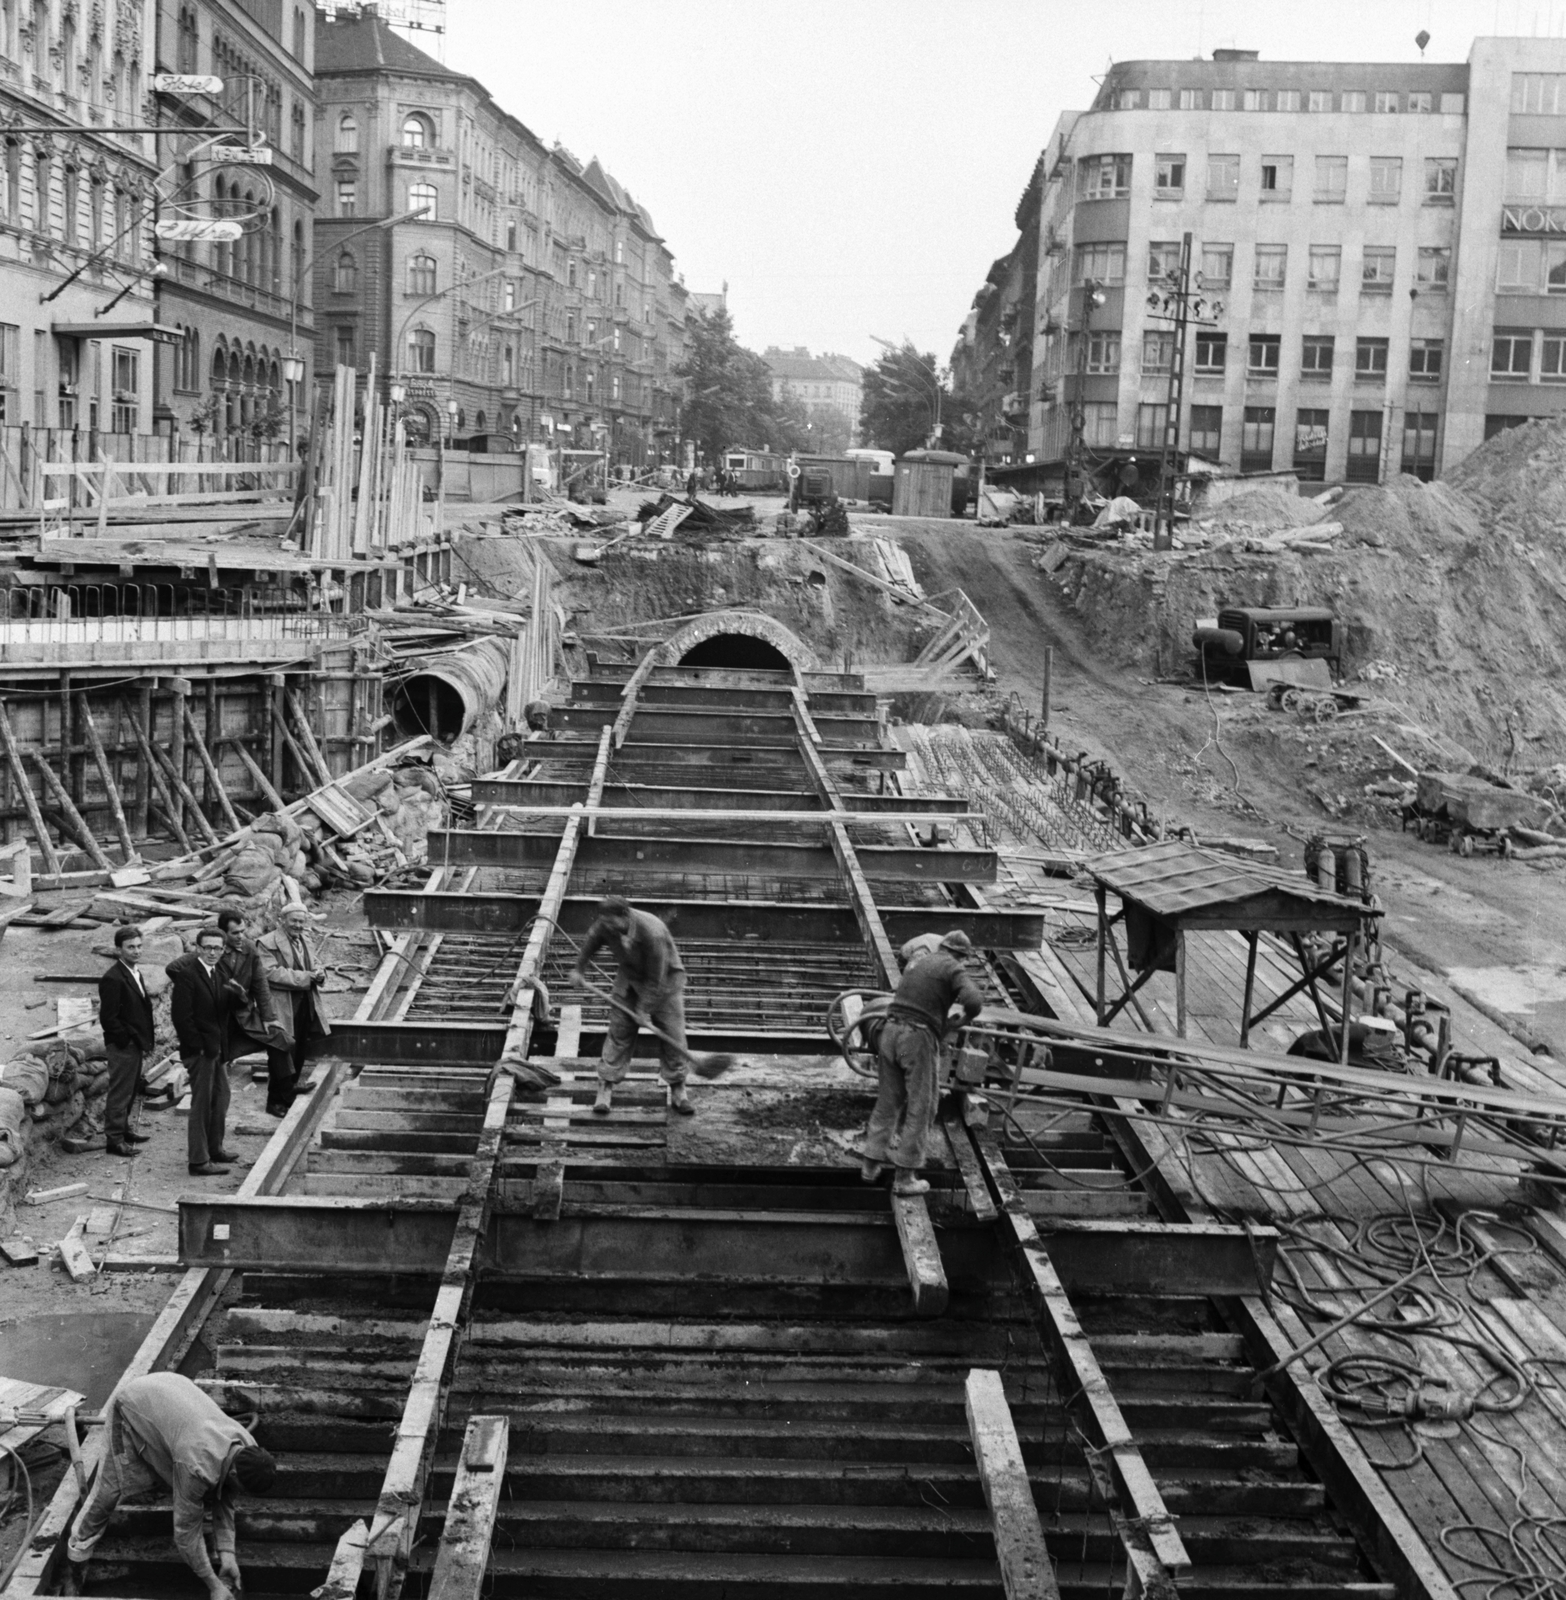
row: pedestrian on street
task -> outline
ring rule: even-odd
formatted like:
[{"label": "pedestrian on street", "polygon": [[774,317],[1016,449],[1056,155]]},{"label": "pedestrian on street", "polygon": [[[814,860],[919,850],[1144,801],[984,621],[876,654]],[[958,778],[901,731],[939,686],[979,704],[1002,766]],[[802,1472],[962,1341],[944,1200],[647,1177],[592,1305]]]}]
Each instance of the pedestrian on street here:
[{"label": "pedestrian on street", "polygon": [[235,908],[218,913],[217,923],[224,936],[224,948],[218,967],[229,1001],[226,1021],[224,1059],[226,1063],[253,1051],[268,1049],[279,1032],[276,1017],[277,1006],[254,942],[248,936],[244,914]]},{"label": "pedestrian on street", "polygon": [[862,1177],[869,1183],[881,1178],[888,1162],[895,1167],[894,1194],[909,1195],[928,1193],[929,1183],[918,1176],[935,1110],[937,1054],[952,1005],[960,1005],[968,1021],[982,1009],[983,995],[961,960],[973,952],[970,938],[958,929],[944,936],[936,950],[920,958],[904,972],[890,1003],[878,1046],[878,1092],[863,1148]]},{"label": "pedestrian on street", "polygon": [[130,1130],[130,1116],[145,1057],[156,1046],[152,1004],[138,968],[143,942],[140,928],[130,924],[115,930],[116,961],[99,980],[99,1018],[105,1043],[109,1074],[105,1122],[108,1153],[129,1158],[139,1154],[137,1147],[149,1139]]},{"label": "pedestrian on street", "polygon": [[176,959],[165,968],[172,983],[171,1013],[183,1064],[190,1079],[191,1100],[187,1131],[188,1166],[192,1176],[224,1175],[239,1157],[223,1146],[230,1089],[225,1047],[229,996],[219,967],[225,944],[224,932],[214,924],[203,926],[197,933],[195,950]]},{"label": "pedestrian on street", "polygon": [[696,495],[698,487],[698,477],[697,472],[693,469],[688,475],[686,482],[686,488],[687,496],[692,498]]},{"label": "pedestrian on street", "polygon": [[[143,1375],[126,1382],[110,1400],[103,1420],[109,1436],[94,1490],[67,1543],[67,1593],[85,1593],[87,1566],[122,1497],[144,1494],[165,1487],[172,1490],[174,1546],[207,1590],[210,1600],[237,1600],[243,1582],[236,1554],[234,1501],[237,1492],[264,1495],[271,1491],[277,1475],[274,1457],[257,1444],[249,1431],[226,1413],[192,1380],[168,1371]],[[216,1568],[206,1546],[203,1526],[211,1508]]]},{"label": "pedestrian on street", "polygon": [[688,1066],[684,1012],[685,971],[680,953],[667,927],[657,916],[633,909],[623,897],[611,895],[602,901],[570,976],[574,987],[584,984],[587,967],[600,948],[609,948],[618,963],[611,994],[620,1005],[610,1007],[608,1029],[598,1068],[600,1083],[593,1111],[605,1115],[611,1110],[613,1086],[625,1079],[643,1017],[678,1044],[660,1040],[660,1075],[670,1087],[670,1106],[685,1116],[695,1112],[686,1085]]},{"label": "pedestrian on street", "polygon": [[309,939],[309,912],[303,905],[289,905],[282,910],[280,926],[258,942],[258,950],[276,1005],[280,1039],[268,1049],[268,1114],[284,1116],[293,1102],[312,1041],[330,1035],[330,1027],[318,997],[327,973]]}]

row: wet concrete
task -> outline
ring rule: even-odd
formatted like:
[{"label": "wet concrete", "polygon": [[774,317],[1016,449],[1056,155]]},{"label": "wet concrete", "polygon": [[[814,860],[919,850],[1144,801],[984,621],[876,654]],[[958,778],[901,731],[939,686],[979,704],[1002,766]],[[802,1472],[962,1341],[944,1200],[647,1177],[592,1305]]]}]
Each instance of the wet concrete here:
[{"label": "wet concrete", "polygon": [[0,1375],[29,1382],[63,1387],[83,1393],[87,1407],[101,1408],[155,1319],[152,1314],[128,1312],[87,1313],[48,1314],[24,1318],[0,1332]]}]

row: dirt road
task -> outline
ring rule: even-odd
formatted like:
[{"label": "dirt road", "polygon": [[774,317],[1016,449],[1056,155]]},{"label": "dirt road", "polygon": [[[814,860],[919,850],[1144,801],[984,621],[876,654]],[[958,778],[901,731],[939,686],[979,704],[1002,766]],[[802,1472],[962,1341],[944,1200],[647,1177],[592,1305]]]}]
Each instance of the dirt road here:
[{"label": "dirt road", "polygon": [[[1335,825],[1304,787],[1307,774],[1280,758],[1276,741],[1250,733],[1255,707],[1132,676],[1095,654],[1079,617],[1033,562],[1036,551],[1021,529],[981,530],[970,524],[897,521],[879,517],[865,523],[867,531],[896,536],[907,549],[919,580],[932,596],[961,586],[991,625],[991,658],[1001,694],[1038,713],[1045,645],[1054,645],[1052,729],[1061,745],[1107,759],[1156,811],[1210,833],[1259,837],[1276,844],[1284,861],[1298,865],[1305,836]],[[1554,1045],[1566,1060],[1566,897],[1561,870],[1479,857],[1465,860],[1392,829],[1371,828],[1369,844],[1389,942],[1466,994]]]}]

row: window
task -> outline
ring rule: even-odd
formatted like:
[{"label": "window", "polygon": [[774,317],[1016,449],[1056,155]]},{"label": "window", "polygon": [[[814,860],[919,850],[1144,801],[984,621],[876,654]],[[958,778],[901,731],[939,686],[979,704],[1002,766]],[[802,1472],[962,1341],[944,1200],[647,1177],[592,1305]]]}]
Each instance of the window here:
[{"label": "window", "polygon": [[1496,332],[1492,342],[1491,377],[1527,381],[1531,371],[1533,338],[1531,330]]},{"label": "window", "polygon": [[1090,280],[1102,283],[1117,285],[1123,284],[1125,272],[1125,245],[1120,242],[1078,246],[1076,282],[1082,285]]},{"label": "window", "polygon": [[1080,408],[1083,414],[1083,443],[1090,448],[1115,448],[1118,438],[1118,408],[1116,402],[1088,402]]},{"label": "window", "polygon": [[408,192],[408,211],[422,210],[425,215],[419,220],[428,221],[435,221],[438,215],[437,202],[437,191],[433,183],[411,183]]},{"label": "window", "polygon": [[1363,252],[1362,263],[1362,292],[1390,292],[1395,274],[1396,252],[1394,247],[1366,246]]},{"label": "window", "polygon": [[1362,91],[1344,91],[1340,97],[1340,111],[1347,113],[1360,113],[1366,111],[1366,93]]},{"label": "window", "polygon": [[1248,406],[1243,411],[1241,470],[1249,472],[1270,470],[1272,465],[1275,425],[1275,407]]},{"label": "window", "polygon": [[[1427,291],[1443,292],[1449,287],[1450,249],[1446,247],[1422,247],[1418,249],[1417,264],[1417,282],[1420,288]],[[1562,290],[1566,292],[1566,280],[1562,280]]]},{"label": "window", "polygon": [[1200,261],[1201,286],[1208,289],[1227,286],[1231,283],[1234,246],[1230,243],[1215,242],[1202,245]]},{"label": "window", "polygon": [[1329,380],[1332,373],[1335,342],[1334,337],[1330,336],[1305,336],[1303,340],[1301,367],[1302,379]]},{"label": "window", "polygon": [[1190,434],[1187,449],[1210,460],[1218,460],[1221,449],[1222,423],[1222,406],[1192,405],[1190,413]]},{"label": "window", "polygon": [[614,249],[614,259],[616,264],[624,264],[624,240],[616,239]]},{"label": "window", "polygon": [[1542,278],[1542,241],[1535,239],[1501,239],[1498,255],[1497,291],[1503,293],[1538,293]]},{"label": "window", "polygon": [[1566,383],[1566,337],[1558,333],[1545,333],[1541,345],[1540,380],[1546,383]]},{"label": "window", "polygon": [[335,267],[333,289],[336,294],[352,294],[356,292],[357,282],[356,258],[352,252],[344,250],[338,256]]},{"label": "window", "polygon": [[1154,181],[1155,195],[1162,197],[1178,197],[1184,193],[1186,158],[1182,155],[1156,155],[1154,163]]},{"label": "window", "polygon": [[1457,169],[1457,159],[1452,157],[1435,157],[1425,159],[1425,203],[1447,205],[1454,204]]},{"label": "window", "polygon": [[433,128],[430,119],[421,114],[411,114],[403,120],[401,135],[402,147],[406,149],[423,149],[432,147],[434,143]]},{"label": "window", "polygon": [[1315,90],[1308,93],[1308,111],[1316,113],[1330,113],[1332,109],[1332,95],[1330,91]]},{"label": "window", "polygon": [[1566,294],[1566,243],[1551,241],[1543,241],[1544,277],[1546,292],[1550,294]]},{"label": "window", "polygon": [[518,248],[517,237],[517,226],[515,222],[508,222],[506,230],[506,248],[508,252],[516,252]]},{"label": "window", "polygon": [[1409,411],[1405,414],[1402,459],[1402,472],[1429,482],[1434,476],[1438,419],[1438,413]]},{"label": "window", "polygon": [[1378,337],[1360,337],[1356,339],[1355,362],[1355,376],[1357,380],[1384,382],[1387,371],[1389,340]]},{"label": "window", "polygon": [[1375,91],[1373,109],[1377,114],[1395,114],[1399,112],[1399,94],[1394,91]]},{"label": "window", "polygon": [[356,214],[357,196],[357,188],[355,180],[340,180],[336,185],[337,199],[337,214],[341,217],[351,217]]},{"label": "window", "polygon": [[1116,92],[1114,99],[1114,110],[1131,110],[1140,109],[1141,91],[1133,89],[1123,89]]},{"label": "window", "polygon": [[1280,335],[1253,334],[1249,336],[1247,375],[1254,378],[1277,378],[1280,364]]},{"label": "window", "polygon": [[1320,481],[1324,479],[1328,438],[1329,412],[1323,409],[1299,409],[1296,414],[1293,466],[1303,480]]},{"label": "window", "polygon": [[1316,201],[1322,205],[1342,205],[1348,189],[1348,155],[1317,155],[1316,160]]},{"label": "window", "polygon": [[1341,246],[1311,246],[1309,253],[1309,270],[1308,285],[1311,289],[1335,294],[1339,286],[1341,274]]},{"label": "window", "polygon": [[1221,332],[1197,331],[1195,339],[1195,373],[1200,374],[1220,374],[1226,369],[1227,335]]},{"label": "window", "polygon": [[1276,94],[1275,109],[1280,112],[1297,112],[1301,110],[1301,93],[1297,90],[1278,90]]},{"label": "window", "polygon": [[358,130],[357,123],[353,116],[345,113],[338,119],[334,148],[335,152],[341,154],[356,154],[358,150]]},{"label": "window", "polygon": [[1172,368],[1174,347],[1174,333],[1165,331],[1149,331],[1144,333],[1143,340],[1141,368],[1144,375],[1155,374],[1167,374]]},{"label": "window", "polygon": [[502,379],[503,387],[508,388],[515,387],[515,361],[514,348],[510,346],[504,346],[502,352]]},{"label": "window", "polygon": [[1400,158],[1373,156],[1370,161],[1370,202],[1374,204],[1396,203],[1400,198],[1401,188],[1402,162]]},{"label": "window", "polygon": [[1440,339],[1417,338],[1410,341],[1409,376],[1411,381],[1422,382],[1434,382],[1439,380],[1443,367],[1444,341]]},{"label": "window", "polygon": [[1433,109],[1433,94],[1429,91],[1415,91],[1408,94],[1407,98],[1406,111],[1411,114],[1416,113],[1430,113]]},{"label": "window", "polygon": [[502,289],[502,310],[507,313],[514,313],[517,308],[518,302],[516,281],[512,279],[504,279]]},{"label": "window", "polygon": [[1148,90],[1148,110],[1171,110],[1172,91],[1167,88]]},{"label": "window", "polygon": [[1148,279],[1150,283],[1169,278],[1178,279],[1182,246],[1179,241],[1154,241],[1149,244],[1148,269]]},{"label": "window", "polygon": [[1168,413],[1168,405],[1143,403],[1138,406],[1135,440],[1137,448],[1143,450],[1161,449],[1165,441]]},{"label": "window", "polygon": [[[1236,91],[1232,89],[1213,89],[1211,93],[1211,104],[1210,109],[1216,112],[1233,112],[1236,107]],[[1199,103],[1196,109],[1200,109]]]},{"label": "window", "polygon": [[1263,156],[1261,166],[1261,182],[1262,200],[1287,200],[1291,198],[1292,188],[1293,158],[1289,156]]},{"label": "window", "polygon": [[433,256],[420,253],[409,257],[407,265],[407,291],[410,295],[427,296],[435,294],[437,289],[437,262]]},{"label": "window", "polygon": [[574,314],[568,314],[565,323],[566,330],[565,339],[568,344],[575,344],[577,339],[576,320]]},{"label": "window", "polygon": [[1128,154],[1105,154],[1086,158],[1079,162],[1079,196],[1085,199],[1123,198],[1129,195],[1130,189],[1132,157]]},{"label": "window", "polygon": [[1180,89],[1179,94],[1179,110],[1203,110],[1203,91],[1196,89]]},{"label": "window", "polygon": [[1375,483],[1379,481],[1383,416],[1379,410],[1351,412],[1346,476],[1349,481]]},{"label": "window", "polygon": [[1515,114],[1532,114],[1555,115],[1566,114],[1566,74],[1513,72],[1510,110]]},{"label": "window", "polygon": [[120,434],[131,434],[137,432],[139,416],[139,379],[140,353],[136,349],[112,346],[112,386],[111,431]]},{"label": "window", "polygon": [[1549,151],[1542,149],[1513,148],[1508,150],[1503,198],[1509,202],[1542,202],[1547,198],[1549,187]]},{"label": "window", "polygon": [[304,106],[296,100],[291,109],[290,153],[294,160],[304,164],[306,160],[305,141],[306,116]]},{"label": "window", "polygon": [[1212,154],[1208,159],[1207,198],[1211,201],[1231,201],[1237,198],[1240,179],[1240,156],[1236,154]]},{"label": "window", "polygon": [[1120,365],[1121,338],[1118,332],[1089,333],[1086,370],[1091,374],[1111,374],[1118,373]]},{"label": "window", "polygon": [[417,374],[433,374],[436,369],[436,339],[433,331],[422,326],[411,331],[408,340],[408,369]]},{"label": "window", "polygon": [[1523,425],[1534,419],[1526,415],[1512,414],[1487,414],[1485,418],[1484,437],[1486,442],[1507,430]]},{"label": "window", "polygon": [[587,273],[586,294],[588,299],[598,299],[598,276],[595,269],[590,268]]},{"label": "window", "polygon": [[19,387],[19,326],[0,323],[0,424],[15,423],[21,420],[16,394]]},{"label": "window", "polygon": [[1256,288],[1266,290],[1282,290],[1285,282],[1287,255],[1287,245],[1256,245],[1255,250],[1255,268],[1254,283]]},{"label": "window", "polygon": [[1272,99],[1270,91],[1263,89],[1248,89],[1243,92],[1243,109],[1248,112],[1265,111],[1272,109]]},{"label": "window", "polygon": [[338,325],[335,330],[336,364],[340,366],[356,366],[355,345],[355,331],[352,325]]}]

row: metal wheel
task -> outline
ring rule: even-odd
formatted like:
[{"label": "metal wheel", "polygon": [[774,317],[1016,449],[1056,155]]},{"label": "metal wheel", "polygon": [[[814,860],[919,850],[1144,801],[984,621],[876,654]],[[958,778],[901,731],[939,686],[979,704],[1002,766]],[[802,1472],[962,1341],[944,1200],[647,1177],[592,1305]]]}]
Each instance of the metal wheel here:
[{"label": "metal wheel", "polygon": [[1281,696],[1280,703],[1284,710],[1292,713],[1300,708],[1302,701],[1301,693],[1296,689],[1291,688],[1285,690]]},{"label": "metal wheel", "polygon": [[830,1004],[826,1016],[826,1028],[846,1064],[859,1075],[874,1079],[878,1077],[877,1053],[866,1036],[867,1031],[877,1026],[884,1018],[891,996],[881,991],[850,990],[837,995]]},{"label": "metal wheel", "polygon": [[1338,708],[1336,700],[1328,694],[1316,698],[1312,706],[1312,715],[1317,723],[1326,723],[1336,719],[1338,712]]},{"label": "metal wheel", "polygon": [[1474,855],[1475,845],[1473,836],[1469,834],[1464,834],[1461,839],[1459,850],[1460,855],[1465,858],[1470,858]]}]

